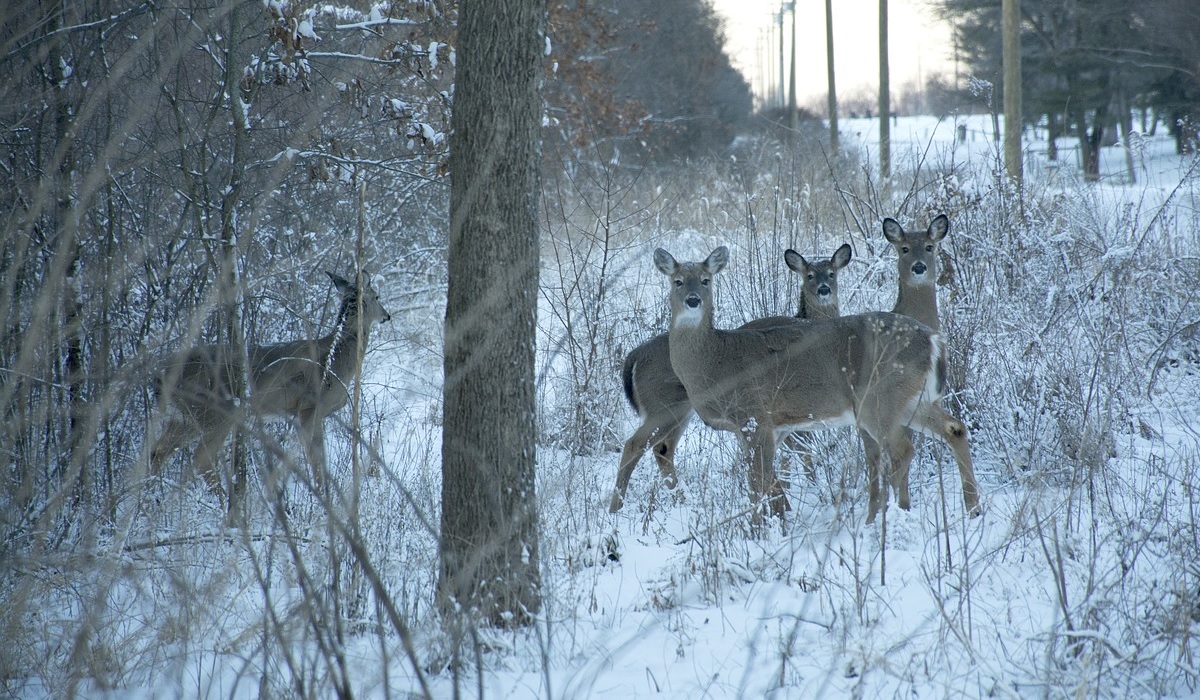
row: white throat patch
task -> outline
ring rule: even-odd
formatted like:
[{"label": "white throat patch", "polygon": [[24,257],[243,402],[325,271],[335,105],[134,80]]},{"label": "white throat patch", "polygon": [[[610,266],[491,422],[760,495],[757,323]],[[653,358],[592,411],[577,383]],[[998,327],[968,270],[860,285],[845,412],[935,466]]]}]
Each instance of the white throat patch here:
[{"label": "white throat patch", "polygon": [[674,320],[674,324],[683,327],[692,327],[697,326],[701,323],[703,316],[702,306],[696,307],[695,308],[684,306],[684,308],[677,313]]}]

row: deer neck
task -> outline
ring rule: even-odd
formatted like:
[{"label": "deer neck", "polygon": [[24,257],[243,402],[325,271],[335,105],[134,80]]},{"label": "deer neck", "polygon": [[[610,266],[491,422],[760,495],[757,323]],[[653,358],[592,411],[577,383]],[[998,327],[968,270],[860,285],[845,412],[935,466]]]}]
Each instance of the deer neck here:
[{"label": "deer neck", "polygon": [[806,294],[802,294],[800,298],[800,304],[795,318],[813,320],[826,320],[839,317],[839,306],[835,303],[825,304],[821,304],[811,301]]},{"label": "deer neck", "polygon": [[319,346],[325,350],[321,358],[323,370],[336,377],[340,384],[345,385],[352,381],[357,375],[360,364],[360,350],[366,346],[369,336],[369,327],[364,323],[361,328],[357,317],[351,316],[342,318],[330,334],[321,339]]},{"label": "deer neck", "polygon": [[710,365],[721,344],[721,331],[714,328],[711,311],[706,310],[698,321],[674,319],[670,328],[668,341],[672,368],[690,394],[700,386],[696,382],[703,382],[712,375]]},{"label": "deer neck", "polygon": [[893,309],[893,313],[901,314],[916,319],[935,331],[940,331],[936,292],[936,287],[933,283],[917,285],[900,285],[896,303]]}]

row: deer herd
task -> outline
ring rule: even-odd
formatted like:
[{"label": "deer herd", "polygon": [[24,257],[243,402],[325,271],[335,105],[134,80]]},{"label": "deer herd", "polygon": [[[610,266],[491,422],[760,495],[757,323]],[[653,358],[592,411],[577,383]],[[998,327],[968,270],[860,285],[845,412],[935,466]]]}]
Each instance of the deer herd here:
[{"label": "deer herd", "polygon": [[893,218],[883,220],[884,235],[899,254],[899,295],[893,311],[839,316],[835,275],[850,261],[851,249],[845,244],[829,260],[810,263],[792,249],[785,252],[786,264],[804,277],[797,316],[758,319],[730,331],[714,327],[712,279],[728,265],[729,253],[722,245],[701,262],[680,262],[662,248],[654,252],[654,265],[669,279],[670,330],[636,347],[625,360],[622,375],[626,397],[641,417],[641,424],[624,445],[609,511],[621,509],[633,469],[647,448],[652,448],[666,486],[677,485],[674,457],[677,443],[693,412],[708,426],[737,434],[745,447],[749,487],[756,517],[764,510],[782,518],[791,505],[774,468],[777,441],[797,431],[817,431],[855,425],[863,443],[868,473],[868,523],[885,507],[891,489],[903,509],[910,508],[909,479],[914,430],[941,439],[951,447],[959,467],[964,505],[971,516],[981,512],[966,426],[943,410],[941,402],[947,391],[944,341],[939,331],[935,286],[938,248],[949,229],[949,220],[941,214],[922,232],[906,232]]},{"label": "deer herd", "polygon": [[[625,395],[642,420],[622,450],[609,511],[621,509],[633,470],[647,449],[651,449],[665,484],[672,489],[679,483],[674,463],[677,444],[694,413],[708,426],[736,434],[744,445],[753,513],[757,519],[768,513],[782,518],[791,505],[774,467],[777,442],[795,434],[854,425],[863,443],[868,475],[868,522],[875,520],[893,490],[901,508],[910,508],[909,473],[915,431],[946,441],[954,453],[960,473],[964,507],[971,516],[981,512],[965,425],[941,408],[947,390],[945,349],[938,316],[935,285],[938,249],[950,226],[946,215],[940,215],[922,232],[906,232],[893,218],[883,220],[883,232],[899,258],[899,291],[893,311],[843,316],[839,313],[837,275],[851,262],[852,248],[845,243],[828,258],[810,262],[791,248],[784,252],[785,264],[803,278],[796,316],[762,318],[728,331],[714,327],[713,280],[729,263],[729,250],[722,245],[698,262],[679,261],[662,248],[654,252],[653,263],[669,280],[670,329],[630,351],[621,373]],[[391,320],[364,272],[353,282],[328,272],[342,299],[334,329],[323,337],[249,347],[241,359],[217,345],[184,350],[166,363],[153,384],[160,406],[171,413],[149,453],[154,473],[183,445],[199,439],[191,463],[213,491],[223,490],[216,461],[231,430],[249,415],[286,418],[296,425],[315,483],[321,483],[325,467],[324,420],[349,402],[349,386],[359,374],[372,323]]]}]

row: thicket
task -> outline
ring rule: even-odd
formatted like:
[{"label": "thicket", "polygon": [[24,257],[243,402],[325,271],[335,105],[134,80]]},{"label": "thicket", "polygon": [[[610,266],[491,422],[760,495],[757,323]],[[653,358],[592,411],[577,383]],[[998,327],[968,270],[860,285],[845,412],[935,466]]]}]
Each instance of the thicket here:
[{"label": "thicket", "polygon": [[[665,287],[648,260],[657,245],[687,259],[730,244],[734,263],[717,284],[721,325],[793,310],[799,285],[780,260],[785,247],[827,255],[844,241],[854,244],[855,261],[840,285],[845,312],[891,308],[895,265],[878,226],[885,215],[915,226],[942,212],[953,222],[943,261],[942,317],[953,360],[954,410],[969,423],[984,497],[1011,503],[1011,546],[1061,580],[1060,624],[1013,655],[1047,683],[1095,681],[1114,696],[1132,687],[1168,692],[1199,677],[1189,649],[1200,607],[1200,534],[1196,506],[1200,291],[1197,166],[1189,160],[1169,193],[1056,184],[1011,191],[983,164],[943,157],[911,161],[886,185],[866,160],[821,152],[822,137],[786,144],[765,137],[744,141],[734,155],[666,166],[622,160],[604,146],[553,151],[542,197],[544,249],[539,326],[540,461],[547,620],[528,637],[479,628],[467,663],[440,632],[431,599],[436,574],[441,323],[445,290],[443,154],[450,17],[425,2],[421,34],[377,36],[360,28],[330,30],[319,50],[302,27],[379,21],[368,14],[319,18],[294,7],[274,17],[228,15],[222,2],[184,15],[147,4],[113,14],[104,3],[72,5],[66,18],[33,3],[28,17],[6,14],[6,27],[56,20],[47,32],[8,31],[5,80],[23,97],[4,106],[3,218],[0,222],[0,640],[0,683],[7,693],[64,695],[148,686],[168,693],[318,697],[370,688],[410,690],[420,675],[460,677],[509,654],[548,668],[580,654],[593,592],[589,568],[620,556],[628,537],[650,535],[675,548],[662,515],[679,503],[694,541],[673,580],[654,590],[655,603],[671,611],[682,587],[695,582],[709,601],[748,580],[805,582],[846,615],[837,631],[847,636],[878,613],[865,551],[847,554],[852,579],[751,555],[757,545],[733,519],[747,504],[735,446],[697,423],[684,439],[681,495],[662,491],[647,460],[635,475],[624,517],[612,520],[605,511],[621,442],[634,427],[617,378],[625,352],[666,326]],[[146,448],[158,420],[149,380],[164,355],[193,341],[226,339],[232,318],[254,343],[327,332],[336,308],[321,269],[345,273],[365,261],[394,320],[372,336],[357,423],[347,413],[327,422],[332,493],[315,493],[278,476],[301,451],[288,426],[257,426],[251,436],[249,480],[240,527],[229,527],[228,503],[205,491],[181,454],[162,475],[146,473]],[[827,435],[818,483],[792,477],[798,505],[790,541],[809,542],[806,515],[832,507],[837,524],[862,527],[861,456],[852,435]],[[1000,620],[972,591],[978,579],[953,562],[995,567],[1005,552],[984,551],[943,521],[932,586],[968,592],[944,622],[947,639]],[[925,446],[914,467],[915,497],[958,502],[953,478],[939,495],[938,453]],[[347,489],[355,459],[369,466],[361,491]],[[246,102],[253,139],[241,132],[233,95]],[[215,281],[223,270],[239,281],[232,303]]]}]

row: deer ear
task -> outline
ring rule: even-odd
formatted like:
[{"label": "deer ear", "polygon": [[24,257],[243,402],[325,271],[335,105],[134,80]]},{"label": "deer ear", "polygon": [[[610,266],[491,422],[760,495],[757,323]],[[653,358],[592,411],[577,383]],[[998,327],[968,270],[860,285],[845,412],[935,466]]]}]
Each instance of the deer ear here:
[{"label": "deer ear", "polygon": [[655,249],[653,257],[656,267],[663,273],[667,275],[673,275],[678,268],[678,264],[671,254],[662,248]]},{"label": "deer ear", "polygon": [[887,240],[892,243],[897,244],[902,242],[904,238],[904,230],[897,221],[889,217],[883,220],[883,232]]},{"label": "deer ear", "polygon": [[831,263],[834,269],[840,270],[848,265],[852,258],[852,248],[850,244],[845,243],[837,249],[831,258]]},{"label": "deer ear", "polygon": [[802,275],[807,266],[807,262],[802,255],[793,249],[789,248],[784,252],[785,263],[791,270]]},{"label": "deer ear", "polygon": [[354,289],[353,286],[350,282],[338,275],[327,270],[326,273],[339,291],[344,294]]},{"label": "deer ear", "polygon": [[949,228],[949,221],[947,216],[943,213],[931,221],[928,230],[928,237],[936,242],[942,240],[948,234]]},{"label": "deer ear", "polygon": [[720,246],[710,254],[703,264],[706,270],[711,274],[715,274],[721,271],[727,265],[729,257],[728,248],[725,246]]}]

